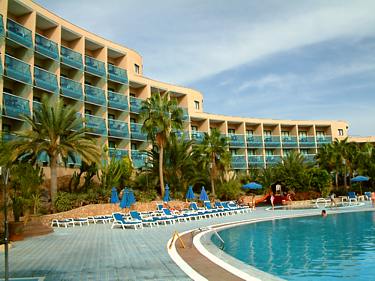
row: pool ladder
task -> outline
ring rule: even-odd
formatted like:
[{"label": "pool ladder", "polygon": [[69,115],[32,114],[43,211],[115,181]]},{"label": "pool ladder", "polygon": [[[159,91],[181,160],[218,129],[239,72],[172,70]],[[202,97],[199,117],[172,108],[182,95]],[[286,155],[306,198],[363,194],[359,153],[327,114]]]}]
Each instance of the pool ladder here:
[{"label": "pool ladder", "polygon": [[214,233],[221,243],[220,247],[218,247],[222,250],[224,249],[225,243],[223,239],[221,237],[216,230],[211,227],[202,227],[204,228],[199,228],[199,231],[211,230]]}]

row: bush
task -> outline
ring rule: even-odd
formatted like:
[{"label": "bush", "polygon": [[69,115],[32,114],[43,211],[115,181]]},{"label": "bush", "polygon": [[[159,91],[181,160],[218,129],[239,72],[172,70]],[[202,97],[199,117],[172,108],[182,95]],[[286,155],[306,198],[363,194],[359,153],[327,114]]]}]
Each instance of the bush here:
[{"label": "bush", "polygon": [[137,200],[143,202],[147,202],[155,200],[158,196],[158,194],[156,190],[152,190],[144,191],[135,190],[135,196]]},{"label": "bush", "polygon": [[243,192],[241,189],[241,184],[239,180],[235,179],[232,179],[226,182],[223,182],[217,185],[216,193],[217,197],[221,200],[230,200],[237,199]]},{"label": "bush", "polygon": [[75,194],[73,194],[65,192],[58,192],[55,199],[54,204],[56,211],[61,212],[67,211],[72,209],[75,204],[77,197]]}]

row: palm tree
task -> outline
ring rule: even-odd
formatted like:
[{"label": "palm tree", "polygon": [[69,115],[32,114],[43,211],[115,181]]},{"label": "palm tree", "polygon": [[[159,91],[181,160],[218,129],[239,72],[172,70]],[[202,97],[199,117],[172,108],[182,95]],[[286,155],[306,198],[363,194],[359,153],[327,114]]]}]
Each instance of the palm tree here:
[{"label": "palm tree", "polygon": [[163,158],[164,154],[164,149],[169,138],[173,131],[182,129],[183,121],[183,110],[178,107],[177,99],[170,99],[168,92],[161,97],[159,93],[153,95],[142,103],[141,111],[140,115],[143,120],[142,131],[148,134],[148,138],[159,148],[159,175],[161,195],[164,196]]},{"label": "palm tree", "polygon": [[86,133],[88,130],[82,127],[82,118],[76,115],[76,110],[72,107],[64,105],[62,100],[58,100],[54,106],[50,106],[45,98],[39,110],[34,112],[33,117],[24,116],[23,118],[30,128],[16,134],[20,137],[11,142],[10,145],[12,152],[11,159],[15,160],[26,154],[31,155],[34,160],[41,152],[46,152],[49,157],[49,163],[51,171],[51,182],[50,191],[53,203],[57,193],[57,171],[58,163],[61,158],[66,160],[68,156],[74,157],[77,154],[82,157],[85,162],[98,162],[100,155],[98,147],[94,142]]}]

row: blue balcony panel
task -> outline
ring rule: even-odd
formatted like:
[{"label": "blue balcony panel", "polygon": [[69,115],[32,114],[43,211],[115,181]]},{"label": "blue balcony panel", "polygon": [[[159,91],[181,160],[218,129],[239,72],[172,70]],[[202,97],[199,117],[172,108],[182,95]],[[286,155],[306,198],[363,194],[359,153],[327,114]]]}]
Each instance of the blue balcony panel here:
[{"label": "blue balcony panel", "polygon": [[83,99],[83,95],[82,84],[79,82],[61,76],[60,79],[60,87],[61,95],[77,100],[82,101]]},{"label": "blue balcony panel", "polygon": [[82,161],[81,156],[76,153],[73,153],[73,155],[68,155],[67,161],[67,165],[69,166],[80,167],[82,165]]},{"label": "blue balcony panel", "polygon": [[251,135],[247,135],[246,137],[247,147],[252,147],[256,148],[259,147],[263,147],[263,141],[261,136]]},{"label": "blue balcony panel", "polygon": [[8,18],[7,21],[7,37],[13,41],[27,48],[32,48],[33,46],[32,37],[32,33],[31,31],[20,24]]},{"label": "blue balcony panel", "polygon": [[20,119],[24,116],[31,116],[31,114],[29,100],[13,95],[7,93],[3,93],[3,115],[7,117],[13,118]]},{"label": "blue balcony panel", "polygon": [[245,139],[244,135],[234,134],[229,134],[228,137],[228,142],[230,147],[241,147],[239,148],[245,147]]},{"label": "blue balcony panel", "polygon": [[127,139],[129,138],[128,123],[127,123],[123,121],[111,119],[108,119],[108,128],[109,136],[118,137],[118,138]]},{"label": "blue balcony panel", "polygon": [[281,147],[280,136],[264,136],[264,141],[265,147],[269,148],[267,147],[274,148]]},{"label": "blue balcony panel", "polygon": [[5,55],[5,75],[8,77],[13,79],[27,84],[31,84],[32,82],[32,78],[31,74],[30,65],[20,60],[8,55]]},{"label": "blue balcony panel", "polygon": [[283,136],[281,137],[282,141],[282,146],[285,148],[294,148],[298,147],[297,137],[295,136]]},{"label": "blue balcony panel", "polygon": [[131,153],[132,162],[134,167],[138,169],[144,167],[147,159],[147,154],[145,152],[141,152],[136,150],[132,150]]},{"label": "blue balcony panel", "polygon": [[141,110],[142,104],[142,99],[139,99],[134,97],[130,97],[130,112],[133,113],[139,114]]},{"label": "blue balcony panel", "polygon": [[3,16],[4,15],[0,14],[0,38],[3,38],[5,33],[4,34],[4,29]]},{"label": "blue balcony panel", "polygon": [[39,53],[45,56],[54,60],[59,60],[58,44],[53,41],[52,41],[41,35],[37,34],[35,34],[35,50]]},{"label": "blue balcony panel", "polygon": [[119,67],[115,66],[112,64],[108,64],[108,78],[109,80],[123,84],[127,84],[129,83],[128,79],[127,72],[126,70]]},{"label": "blue balcony panel", "polygon": [[191,134],[191,139],[195,141],[196,144],[201,144],[203,142],[204,138],[204,132],[196,131],[192,131]]},{"label": "blue balcony panel", "polygon": [[90,129],[90,133],[96,134],[98,135],[102,135],[106,136],[107,134],[107,129],[106,124],[104,119],[100,117],[87,114],[85,114],[85,120],[86,128]]},{"label": "blue balcony panel", "polygon": [[37,67],[34,67],[34,82],[35,86],[42,89],[53,93],[57,93],[58,91],[58,84],[56,75],[52,73]]},{"label": "blue balcony panel", "polygon": [[85,56],[85,71],[96,76],[103,77],[107,76],[106,75],[105,65],[104,62],[98,60],[88,56]]},{"label": "blue balcony panel", "polygon": [[142,129],[142,124],[136,123],[130,123],[131,138],[132,140],[145,141],[147,140],[147,134],[143,133],[141,129]]},{"label": "blue balcony panel", "polygon": [[282,157],[279,155],[266,155],[266,164],[269,165],[274,165],[282,162]]},{"label": "blue balcony panel", "polygon": [[301,148],[305,148],[314,147],[316,146],[315,137],[311,136],[300,136],[299,139],[299,145]]},{"label": "blue balcony panel", "polygon": [[316,138],[317,146],[319,147],[323,145],[332,143],[332,136],[328,135],[323,135],[325,136],[316,136]]},{"label": "blue balcony panel", "polygon": [[128,111],[129,109],[128,103],[128,99],[126,95],[110,91],[108,91],[108,107],[114,109],[122,111]]},{"label": "blue balcony panel", "polygon": [[105,91],[99,88],[85,84],[85,101],[91,103],[102,106],[106,106],[107,102],[106,103]]},{"label": "blue balcony panel", "polygon": [[249,167],[254,167],[259,168],[264,167],[264,160],[263,156],[259,155],[248,155],[248,163]]},{"label": "blue balcony panel", "polygon": [[109,156],[111,159],[120,160],[121,160],[125,157],[129,156],[129,154],[128,150],[124,149],[113,148],[109,148]]},{"label": "blue balcony panel", "polygon": [[310,163],[314,163],[316,161],[315,156],[317,155],[313,154],[302,154],[305,162]]},{"label": "blue balcony panel", "polygon": [[244,155],[232,155],[231,165],[233,169],[247,169],[246,156]]},{"label": "blue balcony panel", "polygon": [[72,50],[64,46],[61,46],[61,62],[66,65],[71,67],[82,71],[83,69],[83,65],[82,54]]}]

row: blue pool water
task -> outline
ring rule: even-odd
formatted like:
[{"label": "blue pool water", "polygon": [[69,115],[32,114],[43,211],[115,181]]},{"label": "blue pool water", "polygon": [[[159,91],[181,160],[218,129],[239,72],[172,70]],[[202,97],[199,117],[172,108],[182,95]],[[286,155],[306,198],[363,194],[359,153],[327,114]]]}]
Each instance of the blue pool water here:
[{"label": "blue pool water", "polygon": [[[304,281],[308,280],[341,281],[350,280],[362,281],[375,280],[375,212],[357,212],[334,215],[329,215],[325,218],[319,216],[289,219],[276,220],[240,226],[223,230],[219,233],[225,242],[224,252],[252,266],[287,280],[295,280]],[[221,245],[216,236],[212,236],[212,240],[217,246]]]}]

